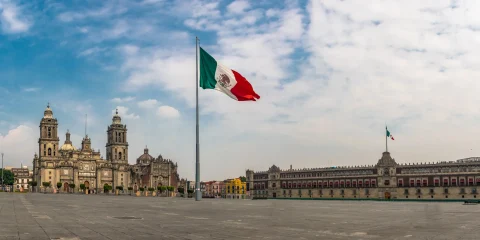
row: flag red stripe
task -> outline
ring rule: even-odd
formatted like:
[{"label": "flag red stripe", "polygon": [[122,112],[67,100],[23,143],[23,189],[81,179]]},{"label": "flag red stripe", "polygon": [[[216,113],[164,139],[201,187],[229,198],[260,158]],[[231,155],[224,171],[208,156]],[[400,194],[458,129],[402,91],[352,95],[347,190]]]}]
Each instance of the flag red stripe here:
[{"label": "flag red stripe", "polygon": [[232,70],[232,71],[237,82],[237,83],[231,90],[232,94],[236,96],[239,102],[240,101],[256,101],[256,99],[260,99],[260,96],[256,93],[255,92],[252,86],[246,79],[246,78],[234,70]]}]

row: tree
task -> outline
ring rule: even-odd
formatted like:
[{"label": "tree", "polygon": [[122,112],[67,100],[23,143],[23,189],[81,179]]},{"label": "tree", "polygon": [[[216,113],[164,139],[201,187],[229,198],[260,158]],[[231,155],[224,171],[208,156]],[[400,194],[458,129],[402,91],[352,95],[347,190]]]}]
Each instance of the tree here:
[{"label": "tree", "polygon": [[179,187],[178,190],[179,193],[184,193],[184,188],[183,187]]},{"label": "tree", "polygon": [[238,177],[240,178],[241,182],[246,182],[246,178],[247,177],[243,176]]},{"label": "tree", "polygon": [[112,190],[112,186],[111,186],[106,183],[105,185],[104,183],[104,192],[107,193],[111,190]]},{"label": "tree", "polygon": [[[4,168],[3,173],[3,177],[5,186],[6,185],[13,185],[14,181],[14,177],[13,173],[9,170],[5,170]],[[0,174],[0,183],[1,181],[1,172]]]},{"label": "tree", "polygon": [[57,182],[56,186],[57,184],[57,189],[60,189],[62,185],[62,183],[61,182]]},{"label": "tree", "polygon": [[69,187],[72,191],[73,194],[75,188],[75,184],[74,183],[70,183],[72,184],[69,184]]}]

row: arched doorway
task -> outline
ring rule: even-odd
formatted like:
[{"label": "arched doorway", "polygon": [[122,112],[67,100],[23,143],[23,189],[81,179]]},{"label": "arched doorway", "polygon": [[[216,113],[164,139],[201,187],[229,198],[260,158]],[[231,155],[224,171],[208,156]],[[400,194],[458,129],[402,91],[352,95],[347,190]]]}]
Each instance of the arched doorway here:
[{"label": "arched doorway", "polygon": [[84,183],[85,187],[85,190],[88,194],[89,192],[89,181],[85,181]]},{"label": "arched doorway", "polygon": [[66,181],[63,185],[63,190],[64,192],[68,192],[69,190],[69,185]]},{"label": "arched doorway", "polygon": [[384,195],[385,199],[390,200],[391,199],[391,195],[390,192],[385,192]]}]

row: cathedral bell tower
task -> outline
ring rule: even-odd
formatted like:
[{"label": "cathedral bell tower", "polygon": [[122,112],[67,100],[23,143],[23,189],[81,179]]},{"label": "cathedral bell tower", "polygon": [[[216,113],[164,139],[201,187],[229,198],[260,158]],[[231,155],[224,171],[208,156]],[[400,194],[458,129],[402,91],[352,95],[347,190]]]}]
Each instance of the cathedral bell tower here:
[{"label": "cathedral bell tower", "polygon": [[38,143],[39,143],[39,156],[40,160],[45,159],[54,158],[58,156],[59,140],[57,133],[58,133],[58,124],[57,119],[53,117],[53,113],[48,103],[46,110],[44,112],[44,116],[41,120],[40,125],[40,135]]},{"label": "cathedral bell tower", "polygon": [[113,163],[119,163],[128,164],[128,149],[127,134],[127,130],[126,125],[121,124],[121,118],[118,114],[118,108],[115,114],[112,119],[112,124],[109,126],[107,131],[108,139],[106,147],[107,160]]},{"label": "cathedral bell tower", "polygon": [[113,187],[114,189],[118,186],[128,187],[130,182],[128,168],[128,153],[127,130],[126,125],[122,124],[121,118],[118,114],[118,110],[117,108],[115,114],[112,119],[112,124],[108,127],[107,134],[108,140],[106,146],[106,156],[107,160],[111,163],[113,167],[112,171],[113,177]]}]

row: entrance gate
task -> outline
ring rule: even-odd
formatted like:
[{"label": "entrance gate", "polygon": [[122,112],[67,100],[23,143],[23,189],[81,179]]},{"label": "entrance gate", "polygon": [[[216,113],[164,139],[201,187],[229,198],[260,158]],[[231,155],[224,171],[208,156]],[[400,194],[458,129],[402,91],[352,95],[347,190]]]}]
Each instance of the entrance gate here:
[{"label": "entrance gate", "polygon": [[391,195],[390,192],[385,192],[384,197],[385,199],[390,200],[391,199]]}]

